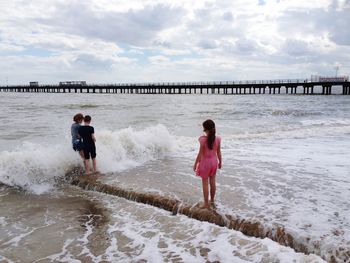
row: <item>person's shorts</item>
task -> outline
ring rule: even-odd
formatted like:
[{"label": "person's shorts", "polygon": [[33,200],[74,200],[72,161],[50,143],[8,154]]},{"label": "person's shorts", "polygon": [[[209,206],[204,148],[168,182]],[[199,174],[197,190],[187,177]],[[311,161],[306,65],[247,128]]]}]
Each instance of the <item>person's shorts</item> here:
[{"label": "person's shorts", "polygon": [[79,151],[83,150],[83,145],[81,141],[81,140],[78,139],[74,141],[72,145],[73,146],[73,150],[75,151]]},{"label": "person's shorts", "polygon": [[90,159],[91,156],[92,159],[96,158],[96,149],[95,145],[84,145],[83,150],[84,154],[84,158],[87,160]]}]

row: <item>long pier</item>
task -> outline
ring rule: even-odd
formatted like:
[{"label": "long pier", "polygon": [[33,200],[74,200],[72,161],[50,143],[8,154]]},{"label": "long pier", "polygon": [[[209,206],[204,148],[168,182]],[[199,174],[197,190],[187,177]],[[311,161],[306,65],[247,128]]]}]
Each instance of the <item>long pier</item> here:
[{"label": "long pier", "polygon": [[226,95],[259,94],[293,94],[316,95],[328,95],[335,94],[334,91],[337,90],[337,94],[350,95],[350,82],[346,80],[344,81],[312,81],[296,79],[297,80],[280,80],[258,81],[227,81],[205,82],[174,82],[152,83],[133,83],[111,84],[102,84],[66,85],[22,85],[0,86],[0,92],[15,92],[48,93],[103,93],[126,94],[222,94]]}]

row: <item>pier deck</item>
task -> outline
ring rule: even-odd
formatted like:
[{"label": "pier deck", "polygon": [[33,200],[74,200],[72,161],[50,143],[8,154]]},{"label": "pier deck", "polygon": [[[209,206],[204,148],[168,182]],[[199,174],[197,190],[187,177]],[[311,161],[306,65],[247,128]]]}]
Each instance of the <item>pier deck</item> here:
[{"label": "pier deck", "polygon": [[112,93],[116,94],[120,93],[135,94],[223,94],[227,95],[244,94],[293,94],[316,95],[331,95],[334,90],[337,89],[337,94],[350,95],[350,81],[316,82],[310,82],[306,80],[275,80],[273,81],[249,81],[244,82],[240,81],[236,82],[230,81],[204,82],[186,82],[178,83],[174,82],[160,83],[134,83],[112,84],[97,84],[75,85],[36,85],[38,86],[24,85],[0,86],[0,92],[22,92],[45,93]]}]

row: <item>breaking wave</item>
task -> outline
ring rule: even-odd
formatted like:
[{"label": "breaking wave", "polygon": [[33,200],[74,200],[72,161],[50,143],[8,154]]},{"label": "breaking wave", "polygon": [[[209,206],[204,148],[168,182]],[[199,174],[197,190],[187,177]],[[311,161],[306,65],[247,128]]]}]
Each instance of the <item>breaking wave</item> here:
[{"label": "breaking wave", "polygon": [[[10,186],[21,188],[34,193],[39,194],[49,191],[54,188],[56,180],[64,176],[72,167],[83,164],[78,154],[71,149],[70,139],[66,138],[64,143],[60,143],[49,145],[28,142],[24,142],[21,146],[12,151],[4,151],[0,152],[0,183]],[[102,173],[111,172],[118,172],[141,165],[148,161],[158,159],[172,151],[174,142],[168,130],[164,125],[159,124],[137,131],[132,128],[128,128],[116,131],[105,130],[96,134],[97,162],[98,168]]]}]

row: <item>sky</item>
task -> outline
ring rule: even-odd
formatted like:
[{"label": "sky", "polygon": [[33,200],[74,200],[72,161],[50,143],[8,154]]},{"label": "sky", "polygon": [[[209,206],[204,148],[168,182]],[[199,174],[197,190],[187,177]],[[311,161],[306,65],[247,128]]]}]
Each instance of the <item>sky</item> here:
[{"label": "sky", "polygon": [[28,84],[29,81],[38,81],[42,84],[55,84],[61,81],[84,80],[90,83],[121,83],[219,81],[286,79],[300,79],[309,78],[313,75],[331,76],[340,75],[350,75],[350,0],[175,0],[17,0],[0,0],[0,85]]}]

